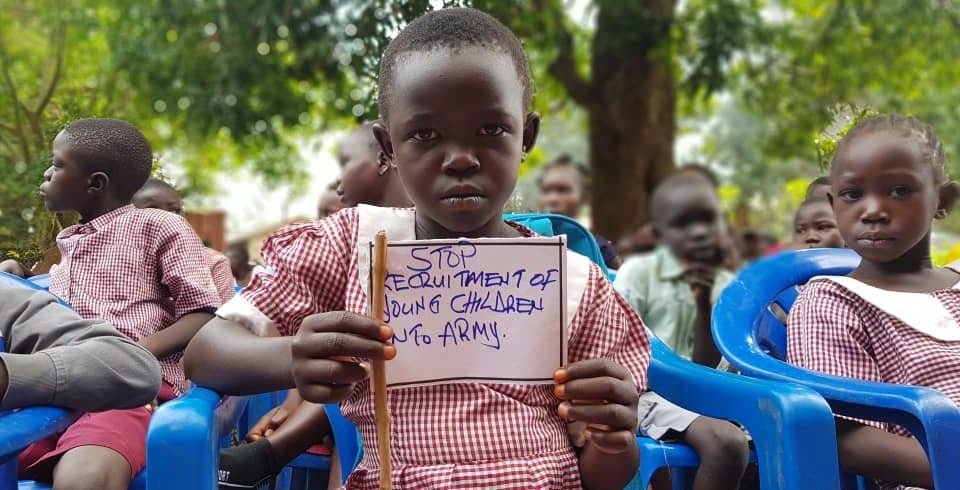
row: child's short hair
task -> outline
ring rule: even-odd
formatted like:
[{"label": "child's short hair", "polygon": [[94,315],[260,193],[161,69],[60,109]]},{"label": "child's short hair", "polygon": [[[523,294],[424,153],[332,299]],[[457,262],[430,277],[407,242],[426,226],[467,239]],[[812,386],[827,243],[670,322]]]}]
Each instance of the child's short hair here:
[{"label": "child's short hair", "polygon": [[141,190],[162,189],[171,191],[175,193],[179,194],[179,191],[172,185],[160,179],[154,178],[149,178],[140,189]]},{"label": "child's short hair", "polygon": [[862,120],[844,136],[837,146],[831,164],[835,163],[837,155],[857,136],[878,131],[892,131],[904,136],[913,138],[917,140],[924,160],[933,166],[938,183],[947,180],[945,147],[937,136],[933,127],[913,117],[894,114],[873,116]]},{"label": "child's short hair", "polygon": [[816,204],[824,204],[830,207],[830,202],[827,198],[819,196],[811,196],[804,199],[797,208],[797,213],[801,209],[808,206]]},{"label": "child's short hair", "polygon": [[720,184],[719,178],[717,176],[713,171],[704,165],[696,162],[692,162],[683,165],[677,169],[676,173],[685,173],[689,174],[700,175],[707,179],[714,188],[719,188]]},{"label": "child's short hair", "polygon": [[81,164],[90,172],[105,172],[110,178],[110,185],[119,198],[128,200],[142,187],[149,177],[153,161],[153,154],[149,143],[142,133],[134,126],[122,120],[102,118],[79,119],[66,127],[62,133],[78,155]]},{"label": "child's short hair", "polygon": [[543,178],[549,171],[555,168],[568,168],[575,171],[580,180],[582,193],[587,195],[589,187],[589,172],[586,166],[576,161],[568,154],[563,154],[555,159],[543,165],[537,178],[536,182],[538,187],[542,185]]},{"label": "child's short hair", "polygon": [[481,11],[470,8],[447,8],[426,13],[409,24],[389,43],[382,56],[378,80],[378,100],[381,116],[385,118],[389,110],[388,101],[393,85],[395,66],[400,55],[410,52],[427,51],[443,48],[457,49],[464,47],[476,46],[499,50],[510,56],[523,88],[523,111],[529,113],[532,103],[533,85],[529,65],[521,44],[512,31],[492,16]]}]

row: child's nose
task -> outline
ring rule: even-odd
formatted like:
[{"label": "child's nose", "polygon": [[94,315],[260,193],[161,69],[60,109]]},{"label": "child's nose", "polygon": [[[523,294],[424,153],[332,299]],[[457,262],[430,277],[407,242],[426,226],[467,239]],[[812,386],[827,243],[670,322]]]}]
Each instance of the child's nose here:
[{"label": "child's nose", "polygon": [[446,158],[442,165],[443,171],[450,174],[457,174],[468,173],[474,171],[480,167],[480,163],[476,156],[473,152],[463,149],[456,149],[447,153]]}]

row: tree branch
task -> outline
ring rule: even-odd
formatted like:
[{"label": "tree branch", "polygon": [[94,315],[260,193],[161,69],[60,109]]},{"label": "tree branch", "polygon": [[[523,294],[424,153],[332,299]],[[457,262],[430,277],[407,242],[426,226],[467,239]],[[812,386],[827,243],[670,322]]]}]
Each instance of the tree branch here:
[{"label": "tree branch", "polygon": [[16,131],[24,160],[26,162],[32,162],[32,155],[24,128],[21,113],[23,105],[9,71],[9,61],[6,50],[6,46],[1,36],[0,38],[0,73],[7,88],[12,102],[11,106],[14,113],[14,119]]},{"label": "tree branch", "polygon": [[65,53],[66,29],[61,20],[61,25],[57,27],[51,37],[55,47],[55,62],[52,75],[36,106],[32,112],[35,118],[39,118],[49,103],[61,78],[62,68],[64,61]]},{"label": "tree branch", "polygon": [[557,57],[549,66],[549,71],[564,87],[574,101],[583,106],[592,105],[596,99],[593,93],[590,81],[581,76],[577,70],[574,56],[573,37],[571,32],[558,21],[558,28],[562,30],[559,34],[560,40]]}]

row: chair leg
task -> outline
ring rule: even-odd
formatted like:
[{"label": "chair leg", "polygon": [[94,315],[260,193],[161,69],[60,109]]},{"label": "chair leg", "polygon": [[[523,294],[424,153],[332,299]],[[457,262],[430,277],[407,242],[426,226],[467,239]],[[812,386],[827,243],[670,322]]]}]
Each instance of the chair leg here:
[{"label": "chair leg", "polygon": [[16,457],[12,457],[10,460],[0,465],[0,490],[17,490],[18,484],[18,466],[17,468],[18,461]]},{"label": "chair leg", "polygon": [[672,485],[672,490],[688,490],[692,488],[697,468],[695,467],[670,467],[670,474]]}]

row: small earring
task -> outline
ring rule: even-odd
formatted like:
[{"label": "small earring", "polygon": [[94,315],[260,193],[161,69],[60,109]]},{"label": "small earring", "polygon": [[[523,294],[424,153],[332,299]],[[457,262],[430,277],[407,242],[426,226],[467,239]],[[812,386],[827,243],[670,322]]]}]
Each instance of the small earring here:
[{"label": "small earring", "polygon": [[935,219],[945,219],[947,214],[945,210],[941,209],[938,209],[935,213]]},{"label": "small earring", "polygon": [[521,154],[521,162],[524,162],[526,159],[527,155],[526,151],[522,151]]}]

